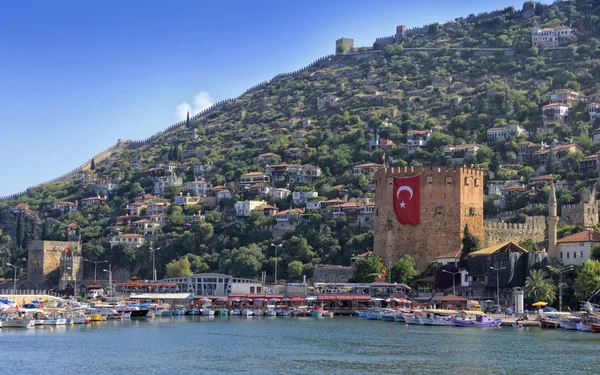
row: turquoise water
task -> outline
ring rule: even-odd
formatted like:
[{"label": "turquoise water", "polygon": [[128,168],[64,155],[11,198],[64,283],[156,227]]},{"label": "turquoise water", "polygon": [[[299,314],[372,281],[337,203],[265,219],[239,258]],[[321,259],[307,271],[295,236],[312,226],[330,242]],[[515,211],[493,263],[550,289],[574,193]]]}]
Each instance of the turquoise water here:
[{"label": "turquoise water", "polygon": [[174,317],[123,321],[111,321],[87,325],[56,327],[53,332],[41,327],[27,330],[2,329],[0,333],[0,356],[4,369],[13,374],[285,374],[553,374],[597,374],[600,370],[600,334],[553,330],[500,328],[496,329],[408,326],[401,323],[374,321],[356,318],[315,319],[309,318],[237,318]]}]

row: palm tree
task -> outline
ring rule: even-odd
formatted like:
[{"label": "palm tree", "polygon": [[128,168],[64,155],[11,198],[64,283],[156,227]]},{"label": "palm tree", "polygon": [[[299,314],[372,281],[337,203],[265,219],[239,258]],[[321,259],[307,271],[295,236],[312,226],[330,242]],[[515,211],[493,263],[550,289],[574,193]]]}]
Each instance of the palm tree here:
[{"label": "palm tree", "polygon": [[531,270],[528,276],[525,281],[525,286],[527,290],[527,296],[532,299],[536,301],[542,301],[546,302],[551,303],[556,299],[555,287],[549,279],[547,279],[547,273],[542,270]]}]

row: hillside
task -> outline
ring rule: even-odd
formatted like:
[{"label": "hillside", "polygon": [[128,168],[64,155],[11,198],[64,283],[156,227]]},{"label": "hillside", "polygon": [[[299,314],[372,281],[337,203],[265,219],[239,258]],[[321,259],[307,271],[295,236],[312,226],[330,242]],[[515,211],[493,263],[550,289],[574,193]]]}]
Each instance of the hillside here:
[{"label": "hillside", "polygon": [[[559,192],[560,204],[579,203],[579,193],[596,180],[599,144],[594,137],[596,107],[590,105],[600,99],[600,40],[596,38],[600,12],[597,0],[548,5],[537,4],[530,15],[510,9],[458,19],[443,25],[433,24],[406,34],[396,43],[375,42],[373,46],[352,48],[324,58],[297,72],[279,76],[145,140],[119,143],[118,152],[103,154],[93,170],[82,167],[60,181],[35,187],[19,196],[3,200],[0,227],[12,237],[1,237],[2,263],[24,261],[26,242],[32,239],[66,239],[68,225],[82,237],[85,257],[109,260],[114,268],[151,278],[150,242],[161,250],[156,252],[159,278],[168,271],[172,275],[211,270],[246,277],[258,277],[263,270],[272,278],[275,262],[275,244],[282,244],[278,254],[279,279],[297,280],[320,264],[349,265],[352,257],[373,248],[373,173],[384,162],[392,166],[471,164],[490,170],[490,179],[505,187],[516,178],[523,189],[501,197],[490,190],[485,206],[487,216],[509,211],[525,214],[545,212],[549,179],[532,189],[532,177],[550,175],[557,181],[574,182]],[[561,25],[572,26],[574,34],[556,46],[532,46],[532,27],[552,29]],[[564,90],[577,92],[563,102],[569,112],[546,106]],[[571,233],[577,226],[564,224],[561,234]],[[12,269],[0,269],[7,276]]]}]

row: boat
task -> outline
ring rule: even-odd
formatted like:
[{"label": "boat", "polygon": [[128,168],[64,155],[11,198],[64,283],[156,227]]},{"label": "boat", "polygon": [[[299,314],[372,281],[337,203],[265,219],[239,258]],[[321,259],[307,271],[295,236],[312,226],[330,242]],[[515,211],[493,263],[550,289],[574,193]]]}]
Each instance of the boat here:
[{"label": "boat", "polygon": [[30,314],[26,315],[17,311],[11,311],[5,310],[0,316],[0,320],[3,329],[6,328],[34,328],[34,319]]},{"label": "boat", "polygon": [[404,317],[404,313],[400,312],[394,315],[394,321],[397,322],[403,322],[405,323],[406,321]]},{"label": "boat", "polygon": [[330,311],[326,310],[324,310],[322,315],[323,317],[327,317],[332,318],[334,317],[334,313]]},{"label": "boat", "polygon": [[369,320],[381,320],[382,318],[383,312],[379,310],[370,310],[366,312],[366,318]]},{"label": "boat", "polygon": [[406,324],[420,325],[420,319],[418,315],[419,314],[411,313],[406,313],[408,314],[404,314],[404,317]]},{"label": "boat", "polygon": [[432,320],[430,324],[430,325],[437,326],[452,326],[452,317],[450,316],[435,316]]},{"label": "boat", "polygon": [[492,327],[498,327],[502,324],[502,319],[498,318],[490,318],[486,315],[478,315],[475,320],[474,322],[474,326],[477,327],[481,328]]},{"label": "boat", "polygon": [[212,309],[207,307],[202,307],[204,308],[200,309],[200,312],[202,316],[214,316],[215,314],[215,310]]},{"label": "boat", "polygon": [[267,306],[267,309],[265,313],[266,316],[275,317],[277,314],[275,308],[274,310],[274,306],[270,305],[272,306]]},{"label": "boat", "polygon": [[592,332],[592,328],[590,322],[586,320],[583,320],[576,324],[577,331],[578,330],[584,332]]},{"label": "boat", "polygon": [[577,330],[577,324],[578,324],[583,320],[579,317],[566,317],[558,321],[561,329],[562,328],[566,330]]},{"label": "boat", "polygon": [[142,305],[132,304],[134,305],[118,306],[116,308],[117,312],[131,312],[130,318],[144,318],[153,316],[153,312],[150,310],[149,305]]},{"label": "boat", "polygon": [[186,314],[186,308],[182,305],[176,305],[172,310],[172,315],[175,316],[182,316]]},{"label": "boat", "polygon": [[233,309],[235,310],[232,310],[230,314],[233,316],[239,316],[241,315],[241,311],[237,309]]},{"label": "boat", "polygon": [[224,308],[219,308],[215,311],[215,315],[218,316],[223,317],[227,317],[229,314],[228,310]]},{"label": "boat", "polygon": [[590,323],[591,328],[591,332],[594,333],[600,333],[600,323]]},{"label": "boat", "polygon": [[[290,315],[290,311],[281,309],[277,310],[276,311],[276,316],[288,316]],[[298,316],[300,316],[299,314]],[[308,314],[307,316],[309,316]]]},{"label": "boat", "polygon": [[323,313],[322,309],[315,309],[310,312],[310,316],[314,318],[322,318],[323,314]]},{"label": "boat", "polygon": [[198,308],[192,307],[194,308],[191,308],[186,311],[186,315],[200,315],[200,310]]},{"label": "boat", "polygon": [[256,309],[254,310],[253,311],[253,316],[263,316],[265,315],[265,311],[261,309]]},{"label": "boat", "polygon": [[452,326],[457,327],[473,327],[474,325],[474,320],[470,318],[463,316],[456,316],[452,318]]},{"label": "boat", "polygon": [[384,321],[388,321],[392,322],[395,321],[395,317],[397,313],[395,310],[387,310],[389,311],[385,311],[381,317],[381,320]]},{"label": "boat", "polygon": [[[307,309],[299,309],[294,311],[294,316],[301,317],[310,317],[310,311]],[[279,316],[279,313],[278,314]]]},{"label": "boat", "polygon": [[250,309],[244,309],[241,311],[241,315],[243,316],[247,316],[245,317],[251,316],[253,315],[253,311]]}]

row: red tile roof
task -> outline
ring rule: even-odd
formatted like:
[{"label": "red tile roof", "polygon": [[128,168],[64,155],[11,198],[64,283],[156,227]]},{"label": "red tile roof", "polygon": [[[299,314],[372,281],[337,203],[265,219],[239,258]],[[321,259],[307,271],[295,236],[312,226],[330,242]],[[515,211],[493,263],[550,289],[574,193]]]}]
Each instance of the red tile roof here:
[{"label": "red tile roof", "polygon": [[563,243],[584,242],[600,242],[600,233],[591,230],[587,230],[559,239],[556,243]]}]

